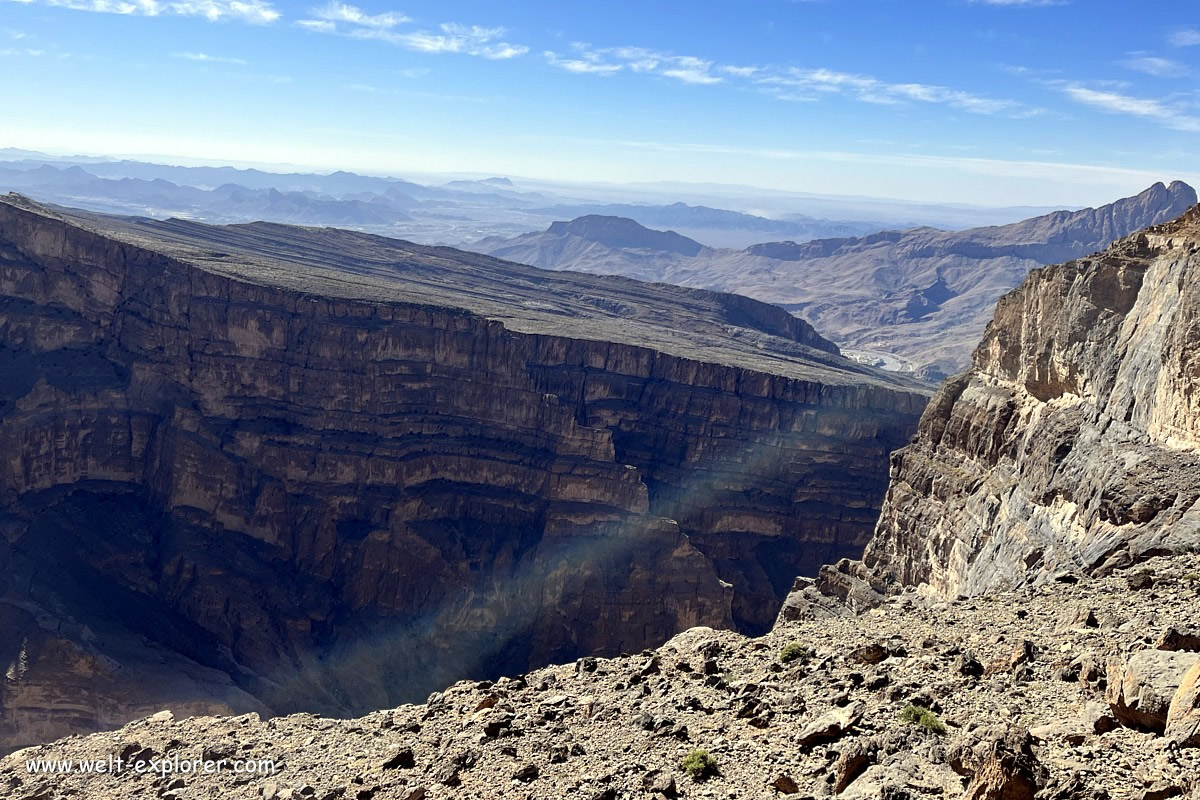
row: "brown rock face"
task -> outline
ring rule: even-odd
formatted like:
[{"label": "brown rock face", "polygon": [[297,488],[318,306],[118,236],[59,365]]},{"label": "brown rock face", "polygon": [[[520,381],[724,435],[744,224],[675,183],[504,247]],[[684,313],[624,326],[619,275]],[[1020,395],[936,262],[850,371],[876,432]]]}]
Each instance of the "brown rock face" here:
[{"label": "brown rock face", "polygon": [[1200,657],[1184,676],[1169,706],[1165,729],[1166,736],[1183,747],[1200,747]]},{"label": "brown rock face", "polygon": [[969,372],[947,382],[925,411],[916,441],[892,457],[892,480],[876,533],[863,561],[884,579],[907,584],[927,584],[942,595],[973,595],[1000,587],[1040,582],[1200,546],[1200,254],[1200,211],[1193,211],[1176,221],[1121,240],[1097,256],[1035,271],[1022,286],[1002,299]]},{"label": "brown rock face", "polygon": [[556,275],[475,256],[350,233],[255,225],[230,228],[63,217],[12,198],[0,201],[0,596],[0,749],[114,724],[168,706],[178,713],[313,710],[338,715],[413,700],[456,678],[510,673],[583,654],[636,651],[694,625],[766,629],[794,575],[863,547],[887,478],[876,465],[910,433],[924,395],[838,358],[803,321],[743,298],[587,276]]}]

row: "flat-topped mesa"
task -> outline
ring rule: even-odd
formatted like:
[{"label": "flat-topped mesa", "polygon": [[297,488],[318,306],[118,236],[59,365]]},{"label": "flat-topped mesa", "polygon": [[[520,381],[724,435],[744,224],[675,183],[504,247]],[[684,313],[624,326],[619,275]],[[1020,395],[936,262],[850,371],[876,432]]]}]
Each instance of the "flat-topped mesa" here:
[{"label": "flat-topped mesa", "polygon": [[892,456],[891,484],[865,563],[875,579],[908,585],[925,584],[943,596],[967,595],[1109,569],[1157,554],[1200,548],[1200,251],[1200,207],[1175,220],[1124,238],[1095,256],[1033,271],[1022,286],[1002,298],[969,371],[947,382],[925,410],[915,442]]},{"label": "flat-topped mesa", "polygon": [[464,677],[488,677],[582,655],[634,652],[695,624],[765,630],[793,575],[862,551],[886,486],[886,454],[909,438],[927,398],[918,386],[841,359],[802,321],[746,298],[609,277],[547,272],[480,256],[345,231],[262,224],[222,227],[54,212],[12,196],[0,199],[0,633],[0,750],[112,725],[167,706],[183,713],[316,711],[342,715],[397,705]]}]

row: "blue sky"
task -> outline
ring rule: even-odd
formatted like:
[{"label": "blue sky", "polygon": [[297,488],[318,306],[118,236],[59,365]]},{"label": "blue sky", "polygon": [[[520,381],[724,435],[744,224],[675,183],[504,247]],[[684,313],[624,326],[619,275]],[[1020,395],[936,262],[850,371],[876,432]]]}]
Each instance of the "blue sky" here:
[{"label": "blue sky", "polygon": [[264,0],[0,0],[0,84],[7,106],[0,122],[0,145],[64,152],[177,156],[221,162],[283,163],[378,173],[481,172],[566,180],[736,183],[790,190],[995,204],[1103,202],[1159,179],[1200,179],[1200,16],[1194,0],[1156,0],[1151,14],[1127,0],[733,0],[633,2],[435,2],[287,3]]}]

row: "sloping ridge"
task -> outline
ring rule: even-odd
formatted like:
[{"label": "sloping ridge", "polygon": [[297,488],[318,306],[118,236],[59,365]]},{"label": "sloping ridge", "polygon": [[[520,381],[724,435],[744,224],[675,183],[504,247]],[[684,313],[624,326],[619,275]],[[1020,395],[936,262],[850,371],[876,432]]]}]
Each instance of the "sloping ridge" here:
[{"label": "sloping ridge", "polygon": [[475,245],[485,252],[551,269],[579,269],[594,273],[617,274],[733,292],[781,306],[805,318],[846,351],[873,363],[880,361],[938,379],[965,369],[998,299],[1038,266],[1084,256],[1134,231],[1176,218],[1198,201],[1194,189],[1177,180],[1168,186],[1158,182],[1139,194],[1098,208],[1058,212],[1008,225],[949,232],[928,228],[879,232],[862,237],[762,243],[740,251],[706,248],[691,256],[679,251],[633,248],[614,235],[605,245],[575,235],[528,234],[508,240],[487,239]]}]

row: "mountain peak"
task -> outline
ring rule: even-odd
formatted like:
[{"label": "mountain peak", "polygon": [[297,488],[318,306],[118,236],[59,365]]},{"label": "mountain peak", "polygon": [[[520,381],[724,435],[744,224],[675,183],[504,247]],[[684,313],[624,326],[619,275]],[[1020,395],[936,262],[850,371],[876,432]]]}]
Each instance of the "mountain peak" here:
[{"label": "mountain peak", "polygon": [[616,216],[586,215],[570,221],[553,222],[547,232],[553,235],[574,235],[612,248],[657,250],[692,256],[699,254],[705,247],[699,243],[673,231],[660,231],[647,228],[631,219]]}]

